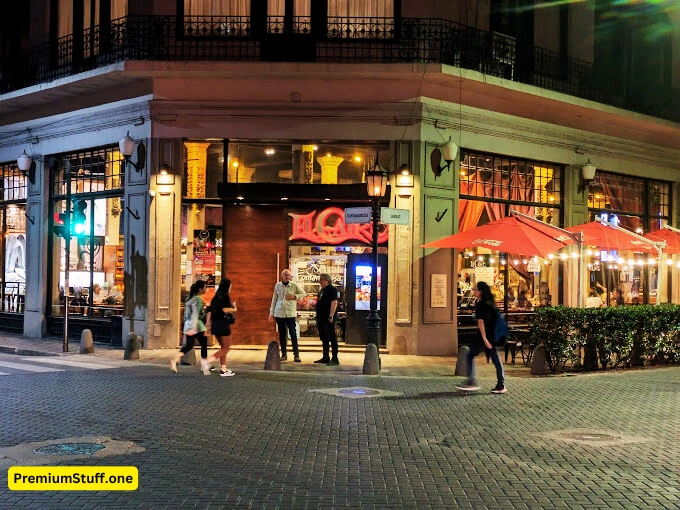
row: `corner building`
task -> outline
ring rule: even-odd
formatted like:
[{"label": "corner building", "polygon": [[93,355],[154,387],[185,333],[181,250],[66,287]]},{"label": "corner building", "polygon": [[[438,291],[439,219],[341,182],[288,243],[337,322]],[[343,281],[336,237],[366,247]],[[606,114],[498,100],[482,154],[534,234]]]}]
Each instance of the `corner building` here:
[{"label": "corner building", "polygon": [[[410,210],[410,224],[380,227],[380,312],[383,318],[383,343],[396,354],[451,355],[467,335],[463,287],[483,278],[495,280],[511,264],[510,279],[502,288],[525,287],[535,299],[545,284],[553,304],[576,305],[577,279],[573,261],[547,260],[529,270],[530,261],[481,251],[423,250],[421,244],[503,217],[513,208],[559,227],[579,224],[605,213],[618,215],[624,226],[647,232],[678,223],[677,201],[680,149],[680,10],[669,5],[595,6],[583,3],[545,7],[521,1],[439,2],[416,0],[377,0],[360,4],[344,0],[252,0],[238,1],[33,0],[7,5],[0,27],[0,124],[2,258],[0,328],[36,337],[62,334],[66,310],[73,339],[89,327],[98,341],[119,343],[133,330],[143,337],[145,348],[177,347],[181,336],[182,303],[193,280],[205,279],[211,293],[221,277],[231,278],[239,312],[233,340],[241,344],[266,344],[276,335],[267,317],[272,288],[281,270],[289,266],[310,295],[299,307],[300,336],[316,338],[313,308],[319,272],[330,272],[341,294],[342,312],[337,331],[347,344],[365,344],[366,289],[370,286],[370,227],[344,223],[344,208],[369,205],[363,178],[376,159],[390,172],[390,188],[383,205]],[[638,288],[647,302],[680,300],[677,270],[671,265],[664,285],[651,267],[633,257],[633,266],[608,274],[594,257],[580,287],[613,279]],[[78,204],[85,216],[81,234],[67,245],[58,232],[70,204]],[[450,140],[460,147],[454,162],[435,161],[433,151]],[[581,193],[581,168],[589,161],[598,168],[594,181]],[[120,153],[118,143],[127,133],[138,143],[129,162]],[[24,151],[34,164],[25,174],[16,163]],[[67,263],[70,284],[63,288]]]}]

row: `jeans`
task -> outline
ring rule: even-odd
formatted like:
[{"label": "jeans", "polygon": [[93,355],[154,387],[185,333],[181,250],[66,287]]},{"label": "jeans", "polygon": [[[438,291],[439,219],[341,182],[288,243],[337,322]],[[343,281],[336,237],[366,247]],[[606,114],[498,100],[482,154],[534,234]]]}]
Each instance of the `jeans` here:
[{"label": "jeans", "polygon": [[291,333],[290,334],[293,351],[295,356],[299,356],[296,322],[296,317],[283,318],[275,317],[279,332],[279,340],[282,355],[285,356],[287,352],[287,332]]},{"label": "jeans", "polygon": [[204,332],[200,332],[195,335],[188,335],[185,344],[181,348],[181,353],[185,354],[194,348],[195,340],[199,341],[201,349],[201,358],[204,359],[208,357],[207,350],[207,338]]},{"label": "jeans", "polygon": [[322,344],[323,348],[323,359],[329,359],[329,346],[332,353],[332,359],[337,359],[338,355],[338,345],[334,322],[329,322],[328,318],[321,318],[317,317],[317,326]]},{"label": "jeans", "polygon": [[[474,362],[473,364],[474,357],[483,351],[487,350],[486,347],[482,341],[478,341],[470,346],[470,351],[467,358],[467,371],[470,382],[475,380],[474,371]],[[487,352],[491,355],[491,359],[496,369],[497,379],[497,385],[504,385],[504,370],[496,348],[492,345],[492,349]]]}]

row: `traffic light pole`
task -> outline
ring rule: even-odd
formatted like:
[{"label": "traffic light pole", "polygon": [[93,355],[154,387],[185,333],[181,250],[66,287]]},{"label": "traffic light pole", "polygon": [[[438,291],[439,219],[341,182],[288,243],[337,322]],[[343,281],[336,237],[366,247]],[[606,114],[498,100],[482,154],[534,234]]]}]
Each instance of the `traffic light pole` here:
[{"label": "traffic light pole", "polygon": [[70,178],[66,179],[67,188],[66,209],[64,231],[65,252],[64,255],[64,311],[63,334],[63,352],[68,352],[69,347],[68,326],[69,290],[69,267],[70,263],[71,221],[71,185]]}]

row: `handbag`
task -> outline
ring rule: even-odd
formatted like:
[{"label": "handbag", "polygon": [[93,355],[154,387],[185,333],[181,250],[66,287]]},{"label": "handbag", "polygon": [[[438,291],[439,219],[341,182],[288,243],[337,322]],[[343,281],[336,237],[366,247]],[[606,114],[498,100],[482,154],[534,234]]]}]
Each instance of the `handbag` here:
[{"label": "handbag", "polygon": [[235,323],[235,317],[233,313],[225,313],[224,318],[226,323],[231,325]]}]

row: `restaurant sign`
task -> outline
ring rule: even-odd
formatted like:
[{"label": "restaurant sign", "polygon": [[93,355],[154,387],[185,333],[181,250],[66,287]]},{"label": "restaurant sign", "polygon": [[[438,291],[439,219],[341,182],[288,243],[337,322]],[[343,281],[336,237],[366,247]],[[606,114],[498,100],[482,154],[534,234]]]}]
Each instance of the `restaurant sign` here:
[{"label": "restaurant sign", "polygon": [[[358,241],[364,243],[372,243],[372,224],[347,224],[345,220],[345,213],[343,209],[335,207],[330,207],[319,212],[313,211],[308,214],[302,214],[288,213],[292,220],[290,241],[305,240],[317,244],[336,245],[351,241]],[[388,230],[384,229],[378,236],[378,243],[385,243],[388,239]]]}]

